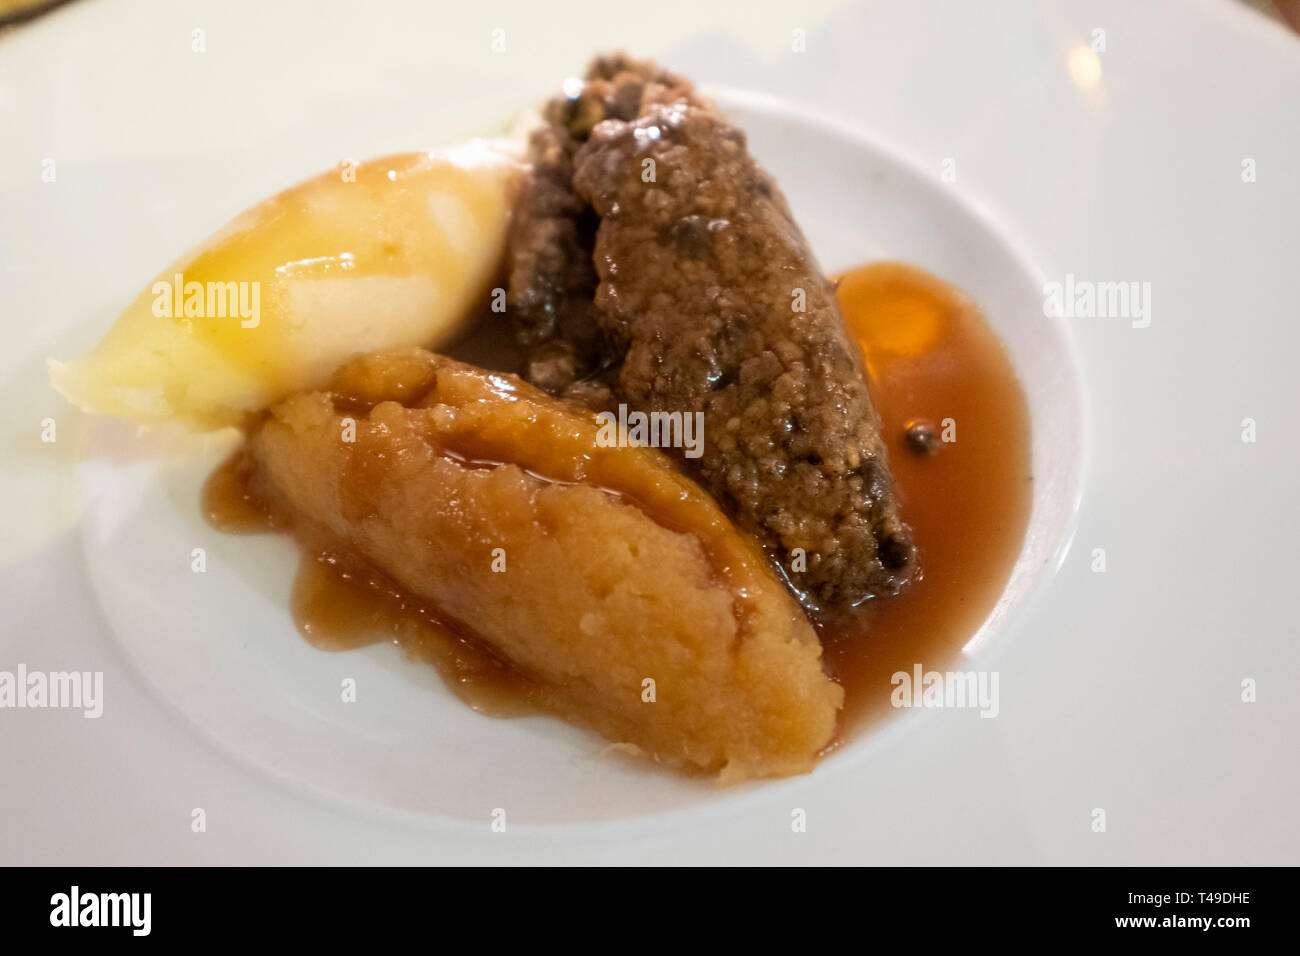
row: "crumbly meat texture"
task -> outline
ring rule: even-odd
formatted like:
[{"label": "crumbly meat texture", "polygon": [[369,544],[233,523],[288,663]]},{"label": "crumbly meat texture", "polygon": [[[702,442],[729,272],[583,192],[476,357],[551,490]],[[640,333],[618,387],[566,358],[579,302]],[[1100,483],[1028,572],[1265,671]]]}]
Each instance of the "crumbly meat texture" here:
[{"label": "crumbly meat texture", "polygon": [[[541,123],[531,134],[529,152],[531,171],[528,185],[516,206],[508,252],[508,301],[519,343],[526,349],[525,378],[555,395],[570,391],[608,369],[614,359],[593,300],[599,281],[591,256],[599,219],[588,203],[575,193],[573,181],[575,155],[598,123],[611,118],[634,120],[649,103],[696,99],[690,83],[648,62],[613,55],[594,59],[578,95],[556,97],[545,106]],[[609,390],[594,385],[576,390],[593,407],[609,396]]]},{"label": "crumbly meat texture", "polygon": [[704,455],[686,463],[732,516],[769,548],[809,607],[830,612],[900,588],[916,569],[910,534],[898,515],[878,417],[871,403],[859,352],[849,340],[834,295],[774,182],[748,155],[744,134],[722,117],[685,82],[648,64],[611,56],[595,61],[581,95],[553,100],[532,142],[538,169],[512,240],[511,305],[522,344],[531,351],[526,374],[540,387],[607,409],[622,401],[632,410],[704,413]]}]

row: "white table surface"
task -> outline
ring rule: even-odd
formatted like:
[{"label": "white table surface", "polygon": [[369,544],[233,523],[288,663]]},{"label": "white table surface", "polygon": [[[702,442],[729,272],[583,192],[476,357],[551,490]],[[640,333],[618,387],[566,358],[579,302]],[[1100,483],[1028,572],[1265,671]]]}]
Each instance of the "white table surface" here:
[{"label": "white table surface", "polygon": [[[207,745],[146,692],[120,695],[99,722],[66,712],[0,711],[0,863],[564,862],[999,863],[1295,863],[1300,856],[1299,668],[1296,557],[1299,390],[1295,383],[1300,196],[1300,42],[1276,22],[1222,0],[1073,2],[662,3],[615,12],[608,3],[523,4],[81,1],[0,37],[0,293],[4,531],[0,538],[0,669],[20,660],[120,674],[125,665],[81,576],[80,495],[71,450],[39,443],[39,421],[69,410],[44,383],[43,357],[87,346],[149,273],[239,209],[339,157],[376,155],[495,131],[520,104],[544,95],[595,51],[615,44],[658,57],[700,81],[778,94],[838,116],[934,168],[955,157],[960,192],[1013,226],[1047,274],[1150,281],[1152,325],[1080,320],[1074,327],[1086,381],[1090,447],[1078,532],[1067,560],[1002,660],[1005,720],[919,723],[849,771],[739,803],[734,813],[616,827],[509,828],[398,819],[356,810],[272,780]],[[1082,90],[1068,71],[1069,52],[1105,29],[1098,85]],[[809,811],[808,833],[790,833],[791,801]],[[58,189],[42,189],[43,158],[58,159]],[[189,832],[193,806],[208,810],[207,833]],[[201,217],[179,214],[196,190],[204,194]],[[495,27],[507,30],[508,54],[488,50]],[[1258,680],[1258,702],[1239,701],[1242,679]],[[1091,832],[1089,811],[1108,810],[1107,833]],[[231,175],[195,181],[217,156]],[[1108,573],[1089,570],[1093,548],[1106,548]],[[807,30],[808,52],[790,53],[793,29]],[[1244,417],[1258,422],[1258,442],[1240,441]],[[191,52],[192,29],[205,29],[207,52]],[[1241,181],[1242,159],[1256,160],[1257,182]]]}]

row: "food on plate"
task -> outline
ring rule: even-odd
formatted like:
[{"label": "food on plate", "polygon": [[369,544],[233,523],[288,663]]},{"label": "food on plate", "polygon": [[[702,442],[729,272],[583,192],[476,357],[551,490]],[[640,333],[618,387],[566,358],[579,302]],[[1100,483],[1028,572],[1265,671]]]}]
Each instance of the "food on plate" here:
[{"label": "food on plate", "polygon": [[543,687],[550,708],[594,727],[613,740],[633,744],[666,764],[715,772],[726,780],[807,770],[831,737],[843,692],[822,671],[817,637],[752,540],[734,529],[710,498],[655,449],[602,447],[596,440],[600,424],[593,414],[557,401],[512,376],[488,373],[426,351],[373,352],[340,369],[328,390],[296,394],[275,407],[250,435],[253,488],[308,539],[357,554],[427,603],[455,630],[486,644]]},{"label": "food on plate", "polygon": [[477,140],[452,148],[345,164],[254,206],[160,274],[120,316],[99,345],[86,357],[67,363],[50,361],[52,382],[70,401],[87,411],[115,415],[148,424],[175,419],[200,430],[235,424],[293,391],[322,385],[339,365],[356,352],[389,346],[445,344],[463,327],[498,268],[521,169],[508,142]]},{"label": "food on plate", "polygon": [[822,274],[778,187],[747,153],[745,135],[696,94],[688,81],[643,62],[608,56],[594,61],[584,84],[571,85],[545,108],[544,124],[531,135],[532,171],[511,236],[510,297],[520,341],[531,350],[526,375],[541,388],[583,400],[594,407],[702,414],[707,453],[684,461],[738,523],[771,549],[792,584],[814,608],[834,610],[901,589],[915,569],[910,533],[898,513],[885,449],[858,351],[848,338],[831,282]]},{"label": "food on plate", "polygon": [[[807,772],[870,702],[888,698],[892,673],[959,647],[994,604],[1019,550],[1029,510],[1028,419],[1013,368],[973,302],[934,277],[904,264],[874,263],[832,281],[822,274],[776,183],[749,155],[745,135],[682,77],[620,54],[596,58],[584,79],[567,81],[523,140],[487,141],[344,166],[257,205],[157,279],[84,360],[50,366],[53,384],[81,408],[147,423],[176,420],[196,429],[241,428],[241,449],[205,486],[204,507],[215,528],[291,532],[303,557],[290,605],[301,632],[319,646],[352,647],[387,638],[438,667],[448,685],[473,707],[493,696],[559,717],[678,770],[734,781]],[[964,440],[949,445],[959,418]]]}]

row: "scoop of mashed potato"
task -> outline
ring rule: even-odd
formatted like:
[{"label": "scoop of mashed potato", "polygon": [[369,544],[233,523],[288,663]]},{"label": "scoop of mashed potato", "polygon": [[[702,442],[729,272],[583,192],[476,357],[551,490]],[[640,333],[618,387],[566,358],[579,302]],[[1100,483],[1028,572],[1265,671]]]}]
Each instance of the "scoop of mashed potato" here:
[{"label": "scoop of mashed potato", "polygon": [[488,285],[500,266],[511,209],[522,171],[514,140],[476,140],[450,148],[346,164],[261,202],[158,275],[117,320],[101,343],[88,356],[66,363],[50,360],[51,383],[71,401],[85,411],[121,416],[146,425],[174,419],[201,431],[237,423],[296,390],[320,387],[349,356],[381,347],[411,345],[437,347],[451,339],[487,300]]}]

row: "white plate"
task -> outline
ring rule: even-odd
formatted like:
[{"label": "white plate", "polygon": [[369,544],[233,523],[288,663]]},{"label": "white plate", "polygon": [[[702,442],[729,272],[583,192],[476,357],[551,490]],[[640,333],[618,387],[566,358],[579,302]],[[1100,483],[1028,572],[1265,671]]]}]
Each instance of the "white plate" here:
[{"label": "white plate", "polygon": [[[81,3],[0,40],[1,118],[16,142],[1,158],[8,426],[7,531],[0,587],[8,615],[0,666],[105,671],[105,716],[92,722],[70,712],[0,711],[0,760],[19,769],[0,797],[0,862],[578,860],[1294,862],[1300,775],[1287,741],[1299,715],[1288,587],[1298,519],[1289,483],[1299,457],[1284,431],[1300,409],[1288,379],[1298,336],[1283,310],[1295,256],[1297,132],[1285,119],[1300,73],[1295,41],[1249,14],[1218,5],[1102,6],[1081,22],[1066,5],[1037,12],[950,4],[850,7],[795,25],[775,10],[714,13],[719,29],[685,40],[640,17],[621,33],[695,77],[753,91],[723,97],[779,181],[828,269],[884,256],[917,262],[972,293],[1006,342],[1032,400],[1037,485],[1031,536],[1007,598],[972,658],[1001,672],[1002,714],[989,722],[955,711],[901,715],[799,779],[720,791],[600,755],[600,741],[547,719],[500,721],[475,716],[445,694],[433,673],[386,647],[330,656],[310,649],[295,635],[286,607],[294,553],[283,539],[218,536],[197,515],[198,482],[223,451],[217,442],[178,444],[78,416],[44,387],[39,359],[84,348],[155,268],[253,200],[337,161],[492,131],[515,105],[546,92],[608,37],[553,25],[531,8],[437,20],[421,5],[366,14],[349,4],[279,8],[210,4],[180,15],[163,3],[129,26],[111,4]],[[1045,319],[1043,279],[1152,282],[1153,321]],[[1092,59],[1077,51],[1101,24],[1109,48]],[[1083,418],[1092,421],[1088,471],[1080,483]],[[359,680],[357,704],[338,701],[342,676]],[[793,29],[806,29],[810,53],[788,52]],[[189,571],[193,547],[207,549],[207,574]],[[58,442],[39,442],[44,417],[57,420]],[[1240,441],[1244,417],[1260,423],[1257,443]],[[792,809],[808,812],[809,832],[791,833]],[[508,811],[507,834],[488,828],[496,807]],[[1240,701],[1245,678],[1259,681],[1258,702]],[[507,53],[489,50],[496,27],[507,30]],[[1256,159],[1258,182],[1241,182],[1244,158]],[[43,159],[56,160],[57,182],[40,181]],[[1080,489],[1077,544],[1065,554]],[[1107,832],[1091,829],[1094,809],[1107,810]],[[1107,572],[1093,573],[1095,548],[1106,549]],[[192,832],[193,810],[205,810],[207,831]]]},{"label": "white plate", "polygon": [[[227,536],[205,527],[196,504],[197,487],[233,445],[215,440],[203,444],[202,454],[168,463],[167,449],[110,420],[96,423],[83,477],[88,508],[82,535],[90,580],[116,640],[158,695],[232,754],[297,785],[364,806],[478,822],[500,806],[522,824],[612,821],[735,801],[767,784],[724,790],[609,754],[603,740],[550,719],[498,720],[474,714],[446,691],[429,668],[409,663],[392,644],[337,655],[317,652],[297,637],[286,609],[298,551],[284,536]],[[1081,438],[1081,392],[1064,325],[1042,316],[1042,278],[1002,239],[997,227],[969,211],[956,193],[859,135],[768,98],[730,93],[718,99],[749,137],[752,150],[782,183],[815,249],[832,270],[883,258],[910,260],[950,279],[983,303],[1018,366],[1030,400],[1037,493],[1024,553],[990,631],[1014,627],[1014,610],[1035,579],[1053,573],[1077,499]],[[819,774],[862,759],[872,740],[863,734],[828,759]],[[952,665],[961,671],[980,667],[981,655],[971,652]],[[357,702],[342,701],[341,681],[356,681]],[[203,549],[203,574],[192,571],[193,549]]]}]

